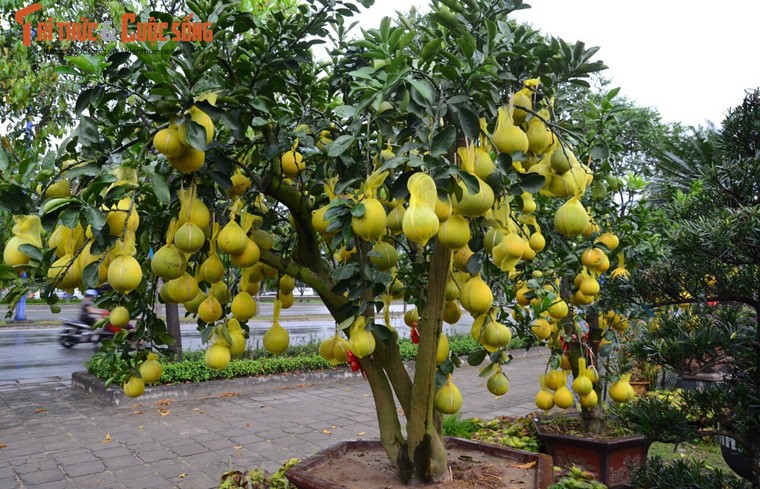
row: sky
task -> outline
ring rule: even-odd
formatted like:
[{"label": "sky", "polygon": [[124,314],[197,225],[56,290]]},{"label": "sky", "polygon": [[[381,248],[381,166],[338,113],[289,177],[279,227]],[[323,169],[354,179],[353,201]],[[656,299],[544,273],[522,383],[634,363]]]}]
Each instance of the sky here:
[{"label": "sky", "polygon": [[[583,41],[587,47],[597,46],[601,48],[595,56],[610,68],[602,74],[611,80],[613,87],[621,86],[621,95],[634,100],[637,104],[657,108],[665,122],[680,122],[687,125],[700,125],[709,120],[718,125],[723,119],[727,109],[740,104],[746,90],[760,87],[760,64],[757,52],[760,48],[760,39],[757,35],[757,21],[760,17],[760,0],[724,0],[720,2],[695,0],[525,0],[532,8],[514,13],[514,19],[529,23],[546,34],[561,37],[569,42]],[[375,5],[360,16],[362,27],[376,27],[383,16],[394,16],[396,10],[408,11],[412,4],[427,11],[430,0],[376,0]]]}]

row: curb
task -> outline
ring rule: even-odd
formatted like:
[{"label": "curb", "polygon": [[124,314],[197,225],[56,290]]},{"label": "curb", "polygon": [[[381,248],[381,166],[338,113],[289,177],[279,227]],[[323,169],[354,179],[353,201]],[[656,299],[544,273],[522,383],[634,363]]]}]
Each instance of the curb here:
[{"label": "curb", "polygon": [[71,383],[72,387],[80,389],[96,398],[116,407],[126,406],[133,402],[137,402],[166,399],[180,400],[213,397],[234,392],[254,393],[283,387],[289,385],[307,383],[317,383],[326,381],[356,378],[360,374],[352,373],[348,367],[335,369],[267,375],[215,380],[181,384],[169,384],[150,387],[146,385],[145,392],[138,398],[133,399],[126,397],[119,386],[111,385],[106,389],[103,381],[85,371],[79,371],[72,374]]}]

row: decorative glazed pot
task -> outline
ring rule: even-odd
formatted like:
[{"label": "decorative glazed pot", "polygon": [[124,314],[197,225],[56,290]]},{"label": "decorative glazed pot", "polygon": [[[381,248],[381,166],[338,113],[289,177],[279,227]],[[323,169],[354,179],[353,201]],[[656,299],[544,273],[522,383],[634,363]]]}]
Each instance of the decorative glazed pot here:
[{"label": "decorative glazed pot", "polygon": [[554,465],[567,469],[576,465],[593,474],[598,481],[608,486],[609,489],[620,489],[630,487],[630,475],[632,467],[640,466],[646,463],[647,452],[651,443],[644,435],[633,435],[608,439],[602,439],[557,433],[545,430],[540,419],[534,417],[533,422],[545,448],[545,452],[553,457]]}]

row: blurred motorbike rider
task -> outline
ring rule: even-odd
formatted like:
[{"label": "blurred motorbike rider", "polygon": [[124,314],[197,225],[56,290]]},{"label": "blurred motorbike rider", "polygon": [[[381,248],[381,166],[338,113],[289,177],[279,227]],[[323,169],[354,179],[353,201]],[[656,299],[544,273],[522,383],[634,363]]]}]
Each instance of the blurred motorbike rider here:
[{"label": "blurred motorbike rider", "polygon": [[92,327],[100,318],[98,309],[94,305],[94,300],[98,294],[94,289],[89,289],[85,291],[81,306],[79,321]]}]

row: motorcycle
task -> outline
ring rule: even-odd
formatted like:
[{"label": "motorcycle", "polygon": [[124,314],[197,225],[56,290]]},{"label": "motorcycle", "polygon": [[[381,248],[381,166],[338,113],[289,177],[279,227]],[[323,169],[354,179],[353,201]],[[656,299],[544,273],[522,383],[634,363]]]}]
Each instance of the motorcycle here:
[{"label": "motorcycle", "polygon": [[[92,343],[99,344],[101,341],[114,338],[115,334],[123,329],[107,323],[101,328],[93,328],[93,326],[83,322],[70,320],[63,323],[64,326],[59,334],[58,341],[62,346],[68,349],[79,343]],[[109,311],[105,310],[99,310],[98,313],[103,319],[109,315]],[[125,327],[128,330],[134,329],[134,325],[130,324]]]}]

